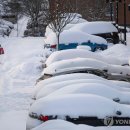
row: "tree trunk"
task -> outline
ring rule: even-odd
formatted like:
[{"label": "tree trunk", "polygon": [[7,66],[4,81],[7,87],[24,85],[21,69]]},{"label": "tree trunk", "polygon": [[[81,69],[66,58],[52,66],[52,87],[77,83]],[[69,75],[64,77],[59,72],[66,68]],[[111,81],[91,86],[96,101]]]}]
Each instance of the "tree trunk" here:
[{"label": "tree trunk", "polygon": [[60,38],[60,34],[58,32],[57,37],[57,51],[59,51]]}]

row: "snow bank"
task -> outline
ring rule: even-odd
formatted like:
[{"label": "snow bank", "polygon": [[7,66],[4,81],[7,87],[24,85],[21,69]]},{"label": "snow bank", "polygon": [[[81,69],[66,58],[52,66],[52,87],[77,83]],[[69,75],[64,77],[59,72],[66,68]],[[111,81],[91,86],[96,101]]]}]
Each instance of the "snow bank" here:
[{"label": "snow bank", "polygon": [[23,78],[34,75],[38,75],[41,70],[41,63],[40,62],[41,58],[37,57],[34,57],[30,59],[29,60],[18,65],[12,68],[9,72],[10,75],[14,78],[19,78],[17,77],[21,78],[19,77]]},{"label": "snow bank", "polygon": [[119,58],[124,61],[124,64],[126,61],[127,65],[130,58],[130,47],[128,46],[126,46],[122,44],[117,44],[115,45],[114,45],[108,48],[108,49],[101,52],[100,53],[101,56],[105,56],[111,58],[109,57],[113,58],[111,57],[115,58]]}]

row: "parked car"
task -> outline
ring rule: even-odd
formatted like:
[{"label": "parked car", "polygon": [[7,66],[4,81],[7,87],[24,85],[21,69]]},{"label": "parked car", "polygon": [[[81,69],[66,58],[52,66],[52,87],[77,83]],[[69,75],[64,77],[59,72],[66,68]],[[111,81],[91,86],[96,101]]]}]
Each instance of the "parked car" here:
[{"label": "parked car", "polygon": [[117,85],[109,81],[98,80],[94,79],[81,79],[76,82],[76,80],[71,80],[66,82],[66,81],[59,83],[55,83],[53,86],[52,84],[44,86],[37,94],[35,98],[37,100],[38,100],[44,97],[49,96],[54,96],[54,97],[59,95],[74,94],[93,94],[98,95],[103,97],[108,98],[116,102],[118,102],[124,104],[130,104],[129,97],[130,99],[130,88],[126,90],[128,90],[128,92],[127,92],[119,86],[115,86]]},{"label": "parked car", "polygon": [[[103,50],[107,49],[107,47],[108,45],[106,40],[105,39],[98,36],[91,35],[77,30],[75,31],[67,30],[65,30],[61,33],[59,41],[60,42],[58,46],[59,48],[59,50],[74,49],[79,45],[89,46],[93,52],[97,50],[98,49]],[[53,49],[51,50],[56,50],[57,46],[57,42],[56,35],[54,33],[50,33],[45,40],[46,42],[45,46],[44,47],[48,46],[49,44],[49,48]]]},{"label": "parked car", "polygon": [[108,57],[98,54],[100,53],[94,53],[87,50],[81,49],[68,49],[70,50],[65,50],[53,52],[48,58],[45,63],[46,68],[47,67],[52,64],[52,63],[57,62],[64,60],[72,59],[77,58],[90,58],[105,62],[106,63],[116,65],[122,65],[128,63],[128,60],[126,63],[126,60],[122,60],[121,58],[114,57],[110,57],[106,56]]},{"label": "parked car", "polygon": [[65,81],[73,80],[86,79],[94,79],[105,80],[105,81],[107,80],[103,78],[92,74],[86,73],[74,73],[70,74],[66,74],[53,77],[51,77],[45,80],[41,80],[40,82],[37,82],[33,95],[33,98],[35,98],[37,94],[43,87],[47,85],[52,84],[58,83],[62,81],[62,82]]},{"label": "parked car", "polygon": [[[129,105],[125,105],[117,103],[109,99],[99,96],[91,94],[69,94],[67,95],[57,96],[53,97],[49,96],[45,98],[42,98],[33,103],[29,112],[27,123],[27,130],[30,130],[41,124],[46,121],[56,119],[60,119],[65,120],[78,124],[85,124],[95,126],[103,126],[104,124],[102,120],[106,117],[112,117],[118,119],[130,119],[130,110],[129,112],[130,107]],[[112,124],[115,125],[120,125],[118,124]]]},{"label": "parked car", "polygon": [[107,41],[115,44],[119,43],[119,39],[118,32],[117,28],[112,24],[114,23],[102,21],[97,21],[95,22],[87,22],[79,24],[78,24],[70,29],[73,30],[79,30],[86,33],[93,35],[99,36],[106,39]]},{"label": "parked car", "polygon": [[89,58],[77,58],[75,59],[71,59],[59,61],[60,62],[55,62],[53,63],[43,70],[42,76],[38,79],[41,80],[46,79],[50,77],[56,76],[57,75],[61,75],[69,73],[91,73],[100,76],[104,78],[116,80],[119,80],[130,81],[130,68],[128,67],[123,66],[115,65],[108,64],[101,61]]}]

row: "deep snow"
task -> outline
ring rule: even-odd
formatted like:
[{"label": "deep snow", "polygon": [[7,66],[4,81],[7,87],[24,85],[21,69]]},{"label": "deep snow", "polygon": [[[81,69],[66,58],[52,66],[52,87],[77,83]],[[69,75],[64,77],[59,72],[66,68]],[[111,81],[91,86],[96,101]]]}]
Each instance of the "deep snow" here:
[{"label": "deep snow", "polygon": [[0,41],[5,50],[5,54],[2,58],[2,64],[0,64],[0,130],[11,130],[25,130],[26,126],[26,119],[31,100],[32,91],[33,91],[36,80],[39,76],[41,72],[40,68],[41,66],[41,62],[46,59],[45,58],[44,53],[45,55],[45,51],[43,51],[43,45],[44,43],[43,38],[16,38],[12,37],[14,38],[1,38]]}]

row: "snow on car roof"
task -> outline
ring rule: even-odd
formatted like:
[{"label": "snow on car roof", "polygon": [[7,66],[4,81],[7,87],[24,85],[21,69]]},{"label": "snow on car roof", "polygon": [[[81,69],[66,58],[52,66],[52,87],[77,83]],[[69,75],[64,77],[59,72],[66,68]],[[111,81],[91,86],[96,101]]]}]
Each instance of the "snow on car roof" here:
[{"label": "snow on car roof", "polygon": [[130,88],[129,91],[123,87],[119,85],[121,84],[117,85],[114,83],[108,80],[104,79],[105,80],[97,79],[74,79],[76,80],[72,80],[62,81],[51,84],[46,85],[42,88],[41,89],[35,96],[36,99],[38,99],[46,96],[58,90],[67,86],[68,85],[73,85],[73,84],[75,85],[79,83],[90,83],[103,84],[109,86],[111,88],[118,90],[122,92],[124,91],[126,92],[130,92]]},{"label": "snow on car roof", "polygon": [[73,84],[69,85],[57,90],[54,92],[49,94],[48,96],[53,96],[53,97],[61,95],[70,94],[93,94],[108,98],[113,100],[115,99],[119,99],[120,101],[118,102],[125,104],[130,104],[130,92],[126,93],[127,92],[122,92],[111,87],[110,87],[107,85],[100,83],[76,83],[78,84]]},{"label": "snow on car roof", "polygon": [[53,52],[48,58],[46,61],[46,65],[48,66],[53,63],[58,61],[71,59],[76,58],[80,58],[78,57],[83,58],[91,58],[99,60],[102,60],[104,62],[117,65],[121,65],[125,63],[128,63],[128,61],[127,61],[123,59],[123,60],[119,58],[115,57],[107,56],[107,57],[103,55],[96,53],[91,52],[86,50],[80,49],[68,49],[70,50],[65,50]]},{"label": "snow on car roof", "polygon": [[94,22],[87,22],[78,24],[70,29],[73,30],[79,30],[86,33],[91,34],[100,34],[105,33],[118,32],[117,28],[110,22],[98,21]]},{"label": "snow on car roof", "polygon": [[122,117],[130,117],[130,110],[129,112],[130,106],[128,105],[123,105],[112,101],[106,98],[99,96],[91,94],[69,94],[67,95],[57,96],[53,97],[49,96],[35,101],[37,102],[34,102],[31,107],[29,113],[37,113],[37,115],[44,115],[49,116],[53,115],[54,116],[58,115],[63,117],[64,118],[65,116],[69,116],[72,118],[77,118],[80,116],[95,117],[99,117],[97,118],[101,119],[107,116],[114,116],[118,117],[119,115],[116,114],[117,111],[121,111],[123,113],[119,116]]},{"label": "snow on car roof", "polygon": [[36,88],[35,88],[33,96],[35,97],[35,96],[41,89],[42,88],[46,85],[51,84],[58,82],[71,80],[82,79],[94,79],[107,80],[103,78],[92,74],[78,73],[74,73],[72,74],[68,74],[57,76],[44,80],[43,80],[39,82],[38,83],[36,86]]},{"label": "snow on car roof", "polygon": [[80,68],[84,68],[88,67],[96,69],[104,70],[108,68],[108,64],[105,63],[101,61],[95,59],[87,58],[77,58],[73,59],[63,60],[61,61],[52,63],[51,65],[44,69],[43,73],[46,74],[52,74],[57,73],[63,70],[64,71],[67,69],[71,68],[75,68],[75,69],[79,67]]},{"label": "snow on car roof", "polygon": [[[79,44],[84,42],[88,42],[90,41],[92,43],[102,44],[106,44],[107,46],[107,42],[104,38],[97,36],[92,35],[76,30],[77,31],[69,30],[64,30],[60,35],[60,40],[59,38],[60,44],[78,43],[79,43]],[[53,44],[57,44],[57,40],[56,35],[52,32],[48,34],[46,40],[45,38],[46,43],[53,45]]]},{"label": "snow on car roof", "polygon": [[69,30],[65,30],[64,32],[63,30],[63,34],[62,32],[60,38],[60,43],[77,43],[88,42],[89,41],[93,43],[106,44],[107,46],[107,42],[104,38],[97,36],[92,35],[76,30],[78,31]]}]

